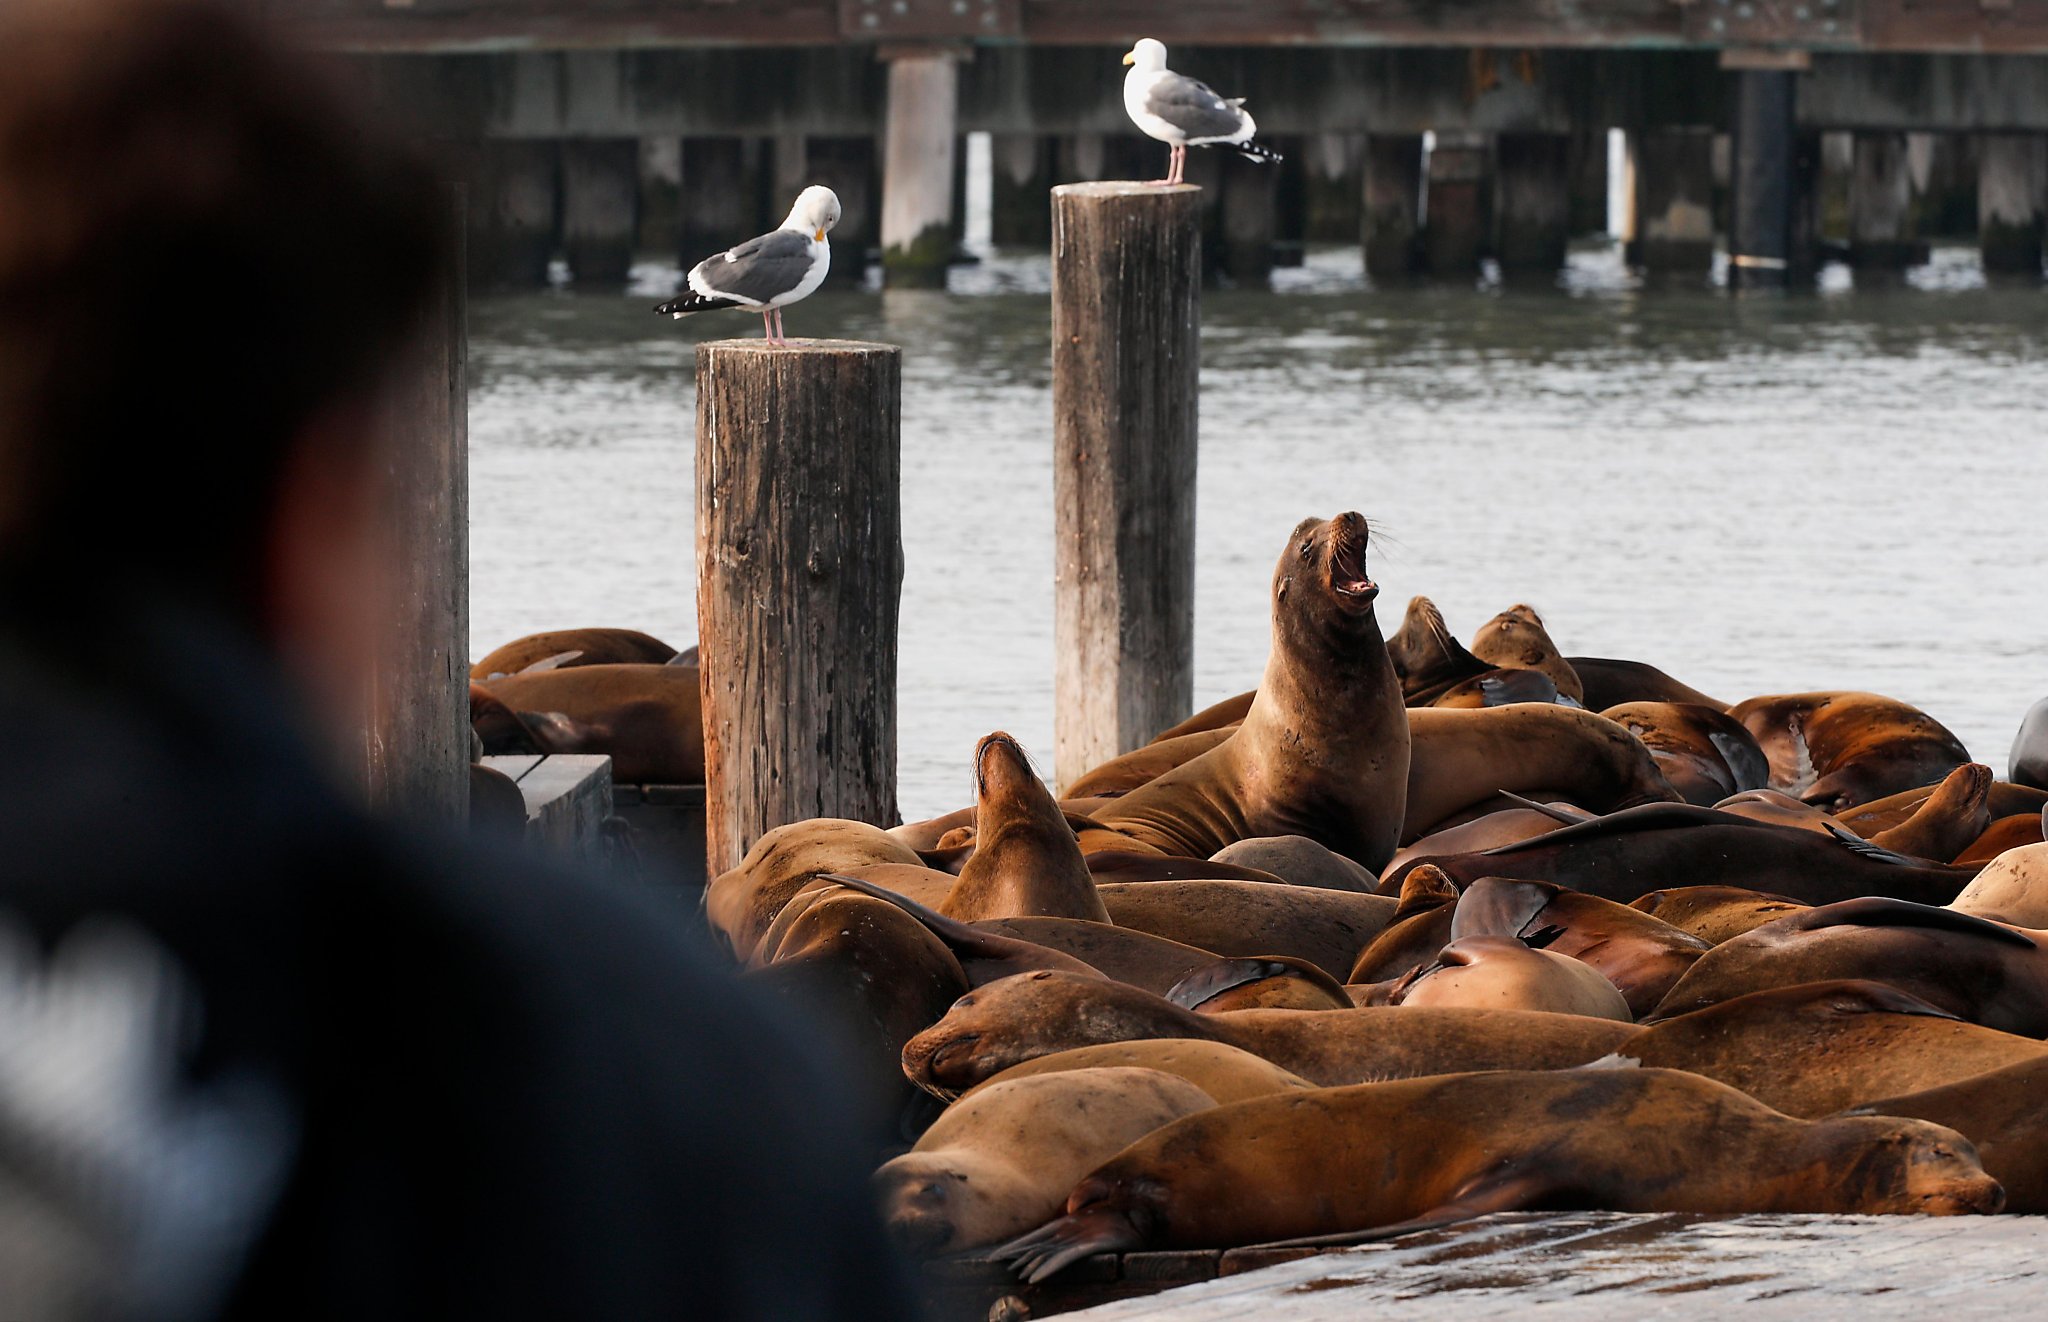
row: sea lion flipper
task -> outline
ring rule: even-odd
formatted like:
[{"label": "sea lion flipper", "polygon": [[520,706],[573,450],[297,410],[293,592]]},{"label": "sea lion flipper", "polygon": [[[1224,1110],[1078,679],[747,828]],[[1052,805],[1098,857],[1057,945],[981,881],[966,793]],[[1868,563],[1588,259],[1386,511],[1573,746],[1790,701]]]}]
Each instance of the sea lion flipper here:
[{"label": "sea lion flipper", "polygon": [[974,958],[1020,962],[1020,967],[1045,968],[1097,977],[1105,976],[1099,970],[1077,958],[1028,941],[988,932],[941,914],[900,893],[864,879],[840,873],[820,873],[817,879],[840,885],[895,905],[920,921],[964,963]]},{"label": "sea lion flipper", "polygon": [[1951,909],[1884,897],[1866,896],[1814,908],[1784,921],[1808,932],[1834,926],[1919,927],[1978,936],[2029,949],[2037,948],[2033,939],[2015,928]]},{"label": "sea lion flipper", "polygon": [[1831,837],[1851,852],[1873,861],[1895,866],[1914,867],[1926,867],[1926,861],[1905,855],[1853,834],[1830,820],[1823,823]]},{"label": "sea lion flipper", "polygon": [[1323,970],[1303,961],[1279,956],[1227,957],[1193,969],[1166,991],[1165,999],[1181,1008],[1193,1010],[1226,992],[1250,983],[1281,976],[1299,978],[1325,994],[1339,1007],[1349,1007],[1352,1003],[1349,993]]},{"label": "sea lion flipper", "polygon": [[1497,795],[1509,800],[1519,807],[1536,812],[1568,826],[1594,820],[1597,815],[1583,810],[1572,811],[1550,804],[1542,803],[1512,791],[1500,790]]},{"label": "sea lion flipper", "polygon": [[1047,1225],[989,1251],[990,1258],[1012,1262],[1018,1275],[1028,1283],[1038,1283],[1083,1257],[1138,1247],[1142,1240],[1126,1215],[1111,1207],[1099,1205],[1057,1218]]}]

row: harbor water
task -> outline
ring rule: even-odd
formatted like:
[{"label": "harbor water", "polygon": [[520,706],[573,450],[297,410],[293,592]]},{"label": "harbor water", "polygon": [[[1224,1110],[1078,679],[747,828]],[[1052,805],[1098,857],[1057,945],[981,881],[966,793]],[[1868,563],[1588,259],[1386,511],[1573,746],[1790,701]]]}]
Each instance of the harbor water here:
[{"label": "harbor water", "polygon": [[[1196,706],[1253,686],[1266,656],[1268,579],[1285,537],[1299,518],[1357,508],[1374,522],[1382,624],[1392,630],[1409,595],[1431,595],[1461,637],[1517,601],[1535,605],[1565,652],[1643,659],[1724,700],[1813,688],[1872,689],[1926,708],[1999,773],[2022,712],[2048,691],[2048,590],[2041,573],[2048,474],[2048,296],[2038,287],[1987,287],[1970,252],[1945,250],[1903,284],[1863,289],[1836,268],[1816,294],[1736,298],[1701,283],[1646,289],[1607,247],[1576,253],[1559,288],[1367,287],[1355,248],[1317,252],[1266,290],[1203,293],[1196,632]],[[1053,723],[1053,527],[1047,259],[1041,254],[957,269],[949,292],[826,291],[785,314],[791,336],[877,339],[903,345],[904,576],[901,626],[901,804],[912,820],[971,802],[970,753],[980,734],[1007,728],[1049,769]],[[759,318],[717,313],[675,323],[648,310],[674,287],[674,268],[640,267],[629,293],[546,292],[474,301],[471,312],[472,653],[532,630],[596,624],[639,627],[682,646],[695,639],[692,366],[696,340],[760,334]]]}]

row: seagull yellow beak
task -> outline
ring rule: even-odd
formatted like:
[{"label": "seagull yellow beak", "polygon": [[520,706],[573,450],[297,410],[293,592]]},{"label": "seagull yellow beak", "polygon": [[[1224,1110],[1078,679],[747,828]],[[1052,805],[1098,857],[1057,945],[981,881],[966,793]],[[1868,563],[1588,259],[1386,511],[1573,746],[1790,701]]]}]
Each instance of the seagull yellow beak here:
[{"label": "seagull yellow beak", "polygon": [[818,228],[815,233],[815,240],[821,242],[825,240],[825,230],[822,228]]},{"label": "seagull yellow beak", "polygon": [[1122,64],[1127,65],[1134,65],[1135,61],[1135,50],[1126,53],[1122,60]]}]

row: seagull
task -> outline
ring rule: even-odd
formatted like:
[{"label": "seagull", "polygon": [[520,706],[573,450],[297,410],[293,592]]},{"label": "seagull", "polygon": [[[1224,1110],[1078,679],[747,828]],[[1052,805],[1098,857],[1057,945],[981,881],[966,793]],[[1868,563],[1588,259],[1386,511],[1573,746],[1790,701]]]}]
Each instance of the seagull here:
[{"label": "seagull", "polygon": [[1254,162],[1280,162],[1280,154],[1252,140],[1257,128],[1251,115],[1242,110],[1243,98],[1225,99],[1202,82],[1170,71],[1166,66],[1167,51],[1163,43],[1144,37],[1123,58],[1123,64],[1132,66],[1124,82],[1124,104],[1131,119],[1145,134],[1171,145],[1169,176],[1156,183],[1181,184],[1187,146],[1229,145]]},{"label": "seagull", "polygon": [[656,307],[655,312],[678,317],[719,308],[738,308],[758,311],[763,316],[765,336],[770,345],[784,345],[780,309],[815,292],[829,271],[830,249],[825,237],[841,217],[841,204],[831,189],[814,185],[804,189],[779,228],[702,261],[686,275],[691,293]]}]

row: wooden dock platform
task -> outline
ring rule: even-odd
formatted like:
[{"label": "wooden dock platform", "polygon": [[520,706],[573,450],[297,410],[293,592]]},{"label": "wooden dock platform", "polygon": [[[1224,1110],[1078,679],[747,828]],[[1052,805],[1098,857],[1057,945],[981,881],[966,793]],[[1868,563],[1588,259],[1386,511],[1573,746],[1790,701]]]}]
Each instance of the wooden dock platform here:
[{"label": "wooden dock platform", "polygon": [[[1079,1322],[1322,1322],[1516,1314],[1568,1318],[1575,1322],[1633,1322],[1670,1317],[1917,1319],[1937,1316],[1942,1322],[2032,1314],[2048,1289],[2048,1216],[1906,1217],[1644,1215],[1586,1213],[1501,1215],[1374,1245],[1306,1257],[1155,1294],[1058,1314]],[[1045,1317],[1059,1310],[1048,1298],[1021,1316]]]}]

